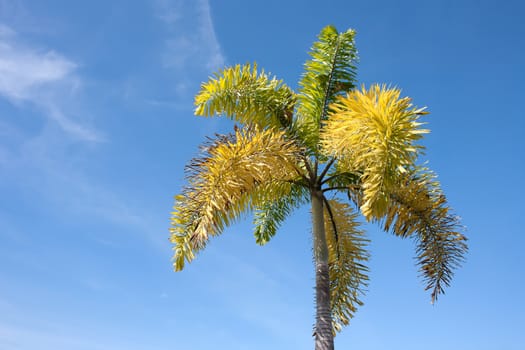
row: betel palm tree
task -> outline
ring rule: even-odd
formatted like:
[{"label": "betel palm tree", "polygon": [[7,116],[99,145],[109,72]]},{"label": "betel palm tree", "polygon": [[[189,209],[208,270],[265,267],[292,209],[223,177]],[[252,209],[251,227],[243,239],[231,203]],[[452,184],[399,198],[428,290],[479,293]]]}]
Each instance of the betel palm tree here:
[{"label": "betel palm tree", "polygon": [[459,220],[454,216],[431,171],[418,165],[416,161],[423,147],[416,143],[427,130],[421,128],[420,116],[426,114],[424,110],[413,107],[409,98],[401,98],[399,89],[378,85],[356,88],[354,30],[339,33],[331,25],[322,30],[310,53],[297,93],[280,81],[270,77],[253,65],[236,66],[222,70],[202,86],[195,99],[196,115],[207,116],[223,115],[232,119],[238,124],[230,135],[219,135],[203,146],[201,155],[187,166],[188,184],[177,197],[172,217],[171,240],[174,244],[174,267],[178,272],[205,247],[210,237],[221,234],[223,229],[246,212],[254,212],[255,241],[262,246],[273,237],[281,223],[299,206],[309,203],[311,208],[316,284],[316,322],[314,327],[315,349],[320,350],[334,349],[334,334],[347,324],[361,302],[360,298],[367,283],[367,241],[356,220],[359,212],[369,221],[377,222],[383,230],[404,238],[410,237],[416,241],[417,260],[433,303],[450,282],[454,269],[459,266],[467,249],[465,236],[460,233]]}]

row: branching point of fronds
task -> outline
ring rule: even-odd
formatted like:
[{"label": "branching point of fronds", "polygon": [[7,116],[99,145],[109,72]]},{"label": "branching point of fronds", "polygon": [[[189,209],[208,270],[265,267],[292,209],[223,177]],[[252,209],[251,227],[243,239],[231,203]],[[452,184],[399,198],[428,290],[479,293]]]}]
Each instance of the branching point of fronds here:
[{"label": "branching point of fronds", "polygon": [[295,103],[295,96],[292,90],[281,81],[273,77],[271,78],[262,71],[258,72],[256,64],[238,65],[227,68],[217,73],[214,78],[210,78],[208,82],[202,84],[200,92],[195,96],[196,115],[209,117],[222,114],[245,125],[253,124],[263,128],[272,127],[287,127],[291,125]]},{"label": "branching point of fronds", "polygon": [[175,270],[182,270],[185,261],[192,261],[196,252],[205,247],[209,237],[221,233],[224,228],[246,211],[261,206],[273,189],[274,198],[279,198],[283,193],[274,193],[278,187],[270,187],[273,184],[295,180],[297,173],[295,167],[300,150],[293,141],[287,139],[284,132],[279,132],[272,129],[262,130],[252,128],[248,130],[240,129],[228,137],[220,137],[205,148],[205,154],[193,160],[188,167],[188,185],[177,198],[172,215],[171,241],[175,244],[174,264]]}]

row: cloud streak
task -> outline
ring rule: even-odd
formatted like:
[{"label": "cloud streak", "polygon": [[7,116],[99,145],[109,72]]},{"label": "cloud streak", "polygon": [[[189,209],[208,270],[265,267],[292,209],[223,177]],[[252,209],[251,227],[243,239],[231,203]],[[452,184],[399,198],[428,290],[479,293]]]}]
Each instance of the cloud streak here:
[{"label": "cloud streak", "polygon": [[8,27],[0,24],[0,95],[16,106],[22,107],[26,104],[34,105],[65,132],[76,139],[86,141],[101,141],[102,139],[99,133],[68,116],[64,111],[65,100],[72,99],[75,92],[81,84],[80,79],[74,74],[78,65],[60,54],[52,50],[41,50],[20,44],[20,40],[15,31]]},{"label": "cloud streak", "polygon": [[39,89],[48,85],[68,79],[76,66],[73,62],[52,51],[40,53],[31,50],[16,46],[14,42],[15,33],[7,27],[0,27],[0,93],[14,101],[32,99]]},{"label": "cloud streak", "polygon": [[168,33],[168,37],[165,42],[166,50],[163,56],[163,63],[165,67],[173,69],[178,73],[182,73],[189,70],[204,70],[209,71],[214,70],[224,65],[225,59],[214,29],[209,2],[206,0],[188,1],[184,0],[163,0],[158,2],[158,18],[164,22]]},{"label": "cloud streak", "polygon": [[[175,101],[178,106],[192,106],[192,99],[199,86],[199,82],[204,81],[213,72],[221,68],[227,63],[215,30],[209,0],[156,0],[157,17],[164,25],[166,34],[161,60],[163,68],[170,73],[171,83],[173,87]],[[218,131],[219,119],[209,121],[203,133],[208,134]],[[157,104],[164,102],[156,99]]]}]

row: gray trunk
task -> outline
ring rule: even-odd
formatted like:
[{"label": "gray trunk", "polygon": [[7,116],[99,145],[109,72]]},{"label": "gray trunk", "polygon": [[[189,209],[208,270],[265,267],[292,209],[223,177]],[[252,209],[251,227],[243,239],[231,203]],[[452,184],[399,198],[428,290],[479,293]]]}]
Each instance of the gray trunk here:
[{"label": "gray trunk", "polygon": [[323,193],[319,190],[314,190],[311,194],[313,235],[314,245],[314,254],[316,278],[316,322],[314,331],[315,343],[315,350],[334,350],[334,339],[332,331],[332,323],[330,301],[329,269],[328,260],[328,250],[325,233],[324,224],[323,201]]}]

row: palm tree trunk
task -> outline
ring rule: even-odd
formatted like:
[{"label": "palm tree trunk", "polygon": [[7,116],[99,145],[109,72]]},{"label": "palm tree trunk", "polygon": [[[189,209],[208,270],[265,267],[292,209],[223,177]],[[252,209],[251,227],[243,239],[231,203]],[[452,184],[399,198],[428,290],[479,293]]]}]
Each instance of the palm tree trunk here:
[{"label": "palm tree trunk", "polygon": [[314,254],[316,277],[316,322],[314,330],[315,344],[315,350],[334,350],[334,339],[332,331],[332,324],[330,300],[329,270],[328,259],[328,250],[325,233],[323,205],[323,193],[319,190],[312,190],[311,194],[312,214],[312,220],[314,247]]}]

